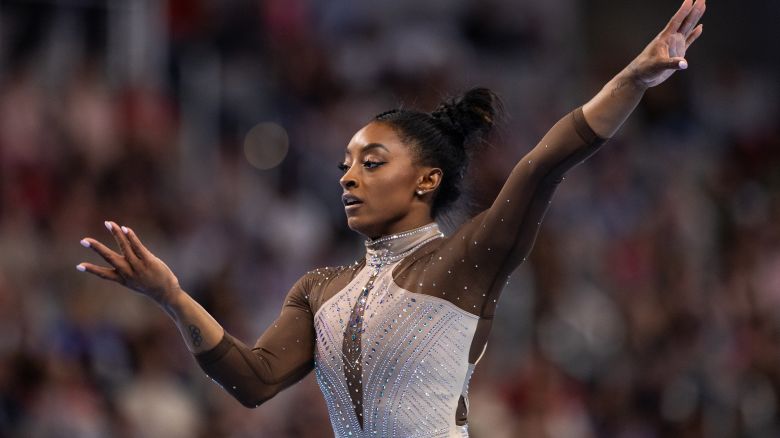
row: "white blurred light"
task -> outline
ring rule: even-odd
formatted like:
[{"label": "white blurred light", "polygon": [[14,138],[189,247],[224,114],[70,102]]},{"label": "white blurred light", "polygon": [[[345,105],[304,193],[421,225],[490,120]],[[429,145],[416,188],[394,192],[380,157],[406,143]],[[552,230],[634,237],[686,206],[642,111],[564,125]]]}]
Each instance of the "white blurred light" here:
[{"label": "white blurred light", "polygon": [[274,168],[281,163],[287,154],[289,146],[289,138],[285,129],[276,123],[268,122],[256,124],[247,134],[244,141],[244,151],[247,161],[256,168],[263,170]]}]

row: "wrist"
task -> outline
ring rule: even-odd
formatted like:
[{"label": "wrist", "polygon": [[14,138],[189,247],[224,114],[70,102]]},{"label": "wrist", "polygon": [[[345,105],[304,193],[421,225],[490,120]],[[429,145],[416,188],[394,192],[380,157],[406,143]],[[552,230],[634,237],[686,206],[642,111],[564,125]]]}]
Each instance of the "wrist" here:
[{"label": "wrist", "polygon": [[157,302],[169,315],[177,320],[183,306],[184,302],[188,295],[182,290],[178,284],[176,284],[166,289],[165,293],[160,294],[160,298]]},{"label": "wrist", "polygon": [[635,92],[643,93],[650,87],[642,78],[638,69],[631,63],[619,73],[618,73],[614,79],[617,88],[630,89]]}]

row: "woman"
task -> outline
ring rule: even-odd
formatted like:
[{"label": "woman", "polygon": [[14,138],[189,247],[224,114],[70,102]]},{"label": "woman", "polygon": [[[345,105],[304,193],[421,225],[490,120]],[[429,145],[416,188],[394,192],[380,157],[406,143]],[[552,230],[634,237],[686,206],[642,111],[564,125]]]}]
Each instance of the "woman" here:
[{"label": "woman", "polygon": [[347,147],[340,181],[349,228],[367,237],[365,259],[348,266],[318,269],[303,276],[292,288],[275,323],[250,348],[228,334],[198,303],[182,290],[175,275],[145,247],[132,229],[106,221],[122,252],[116,253],[91,237],[81,240],[111,264],[110,269],[83,262],[76,268],[119,283],[152,298],[170,314],[203,370],[246,406],[255,407],[314,370],[327,403],[336,437],[350,436],[467,436],[467,383],[485,347],[498,297],[507,277],[528,255],[553,192],[566,171],[595,152],[620,127],[648,88],[661,83],[676,71],[687,68],[685,50],[702,34],[702,26],[697,24],[705,9],[705,0],[686,0],[661,33],[634,60],[587,103],[561,119],[515,167],[492,206],[445,237],[433,219],[459,197],[458,185],[468,162],[469,150],[493,126],[496,98],[488,89],[476,89],[430,113],[396,109],[380,114],[354,135]]}]

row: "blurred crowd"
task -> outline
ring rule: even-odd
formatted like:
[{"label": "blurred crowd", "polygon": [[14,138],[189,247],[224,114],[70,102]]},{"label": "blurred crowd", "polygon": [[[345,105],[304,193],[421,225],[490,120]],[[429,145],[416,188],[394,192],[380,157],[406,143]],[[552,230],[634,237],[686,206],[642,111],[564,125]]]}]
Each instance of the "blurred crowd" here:
[{"label": "blurred crowd", "polygon": [[[347,264],[363,256],[362,240],[345,226],[336,166],[351,135],[377,113],[401,105],[430,110],[442,98],[475,85],[491,86],[504,100],[505,117],[490,146],[474,159],[468,182],[471,209],[489,204],[513,165],[558,118],[590,98],[658,32],[677,7],[677,1],[647,2],[491,0],[369,1],[262,0],[0,0],[0,437],[332,437],[324,403],[312,375],[256,410],[244,409],[201,372],[166,314],[147,299],[120,286],[74,270],[78,262],[106,263],[78,244],[87,235],[114,246],[103,220],[131,226],[150,249],[170,266],[184,287],[234,335],[250,344],[276,316],[285,293],[300,275],[318,266]],[[557,437],[776,437],[780,435],[780,94],[778,59],[764,43],[778,40],[776,1],[742,8],[737,2],[712,4],[704,18],[705,32],[687,56],[691,67],[648,94],[627,124],[596,156],[571,171],[558,190],[529,260],[518,269],[504,292],[487,349],[470,386],[470,429],[474,438]],[[250,129],[271,126],[284,131],[274,142],[250,141]],[[266,148],[285,157],[278,166],[263,158]],[[469,211],[445,220],[450,230]]]}]

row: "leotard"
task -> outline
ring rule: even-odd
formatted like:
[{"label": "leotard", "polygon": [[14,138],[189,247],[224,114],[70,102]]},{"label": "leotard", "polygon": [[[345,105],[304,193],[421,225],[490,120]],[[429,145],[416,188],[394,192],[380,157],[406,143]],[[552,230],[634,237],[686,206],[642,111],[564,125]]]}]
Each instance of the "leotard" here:
[{"label": "leotard", "polygon": [[335,437],[468,437],[468,381],[485,347],[498,300],[507,278],[529,254],[554,191],[568,170],[597,151],[606,140],[595,134],[585,120],[580,107],[560,119],[514,168],[492,205],[466,222],[449,236],[443,236],[435,222],[414,230],[366,242],[366,257],[351,265],[316,269],[302,276],[289,291],[278,319],[267,329],[251,348],[226,332],[214,349],[195,355],[201,368],[245,406],[256,407],[313,370],[324,395]]}]

